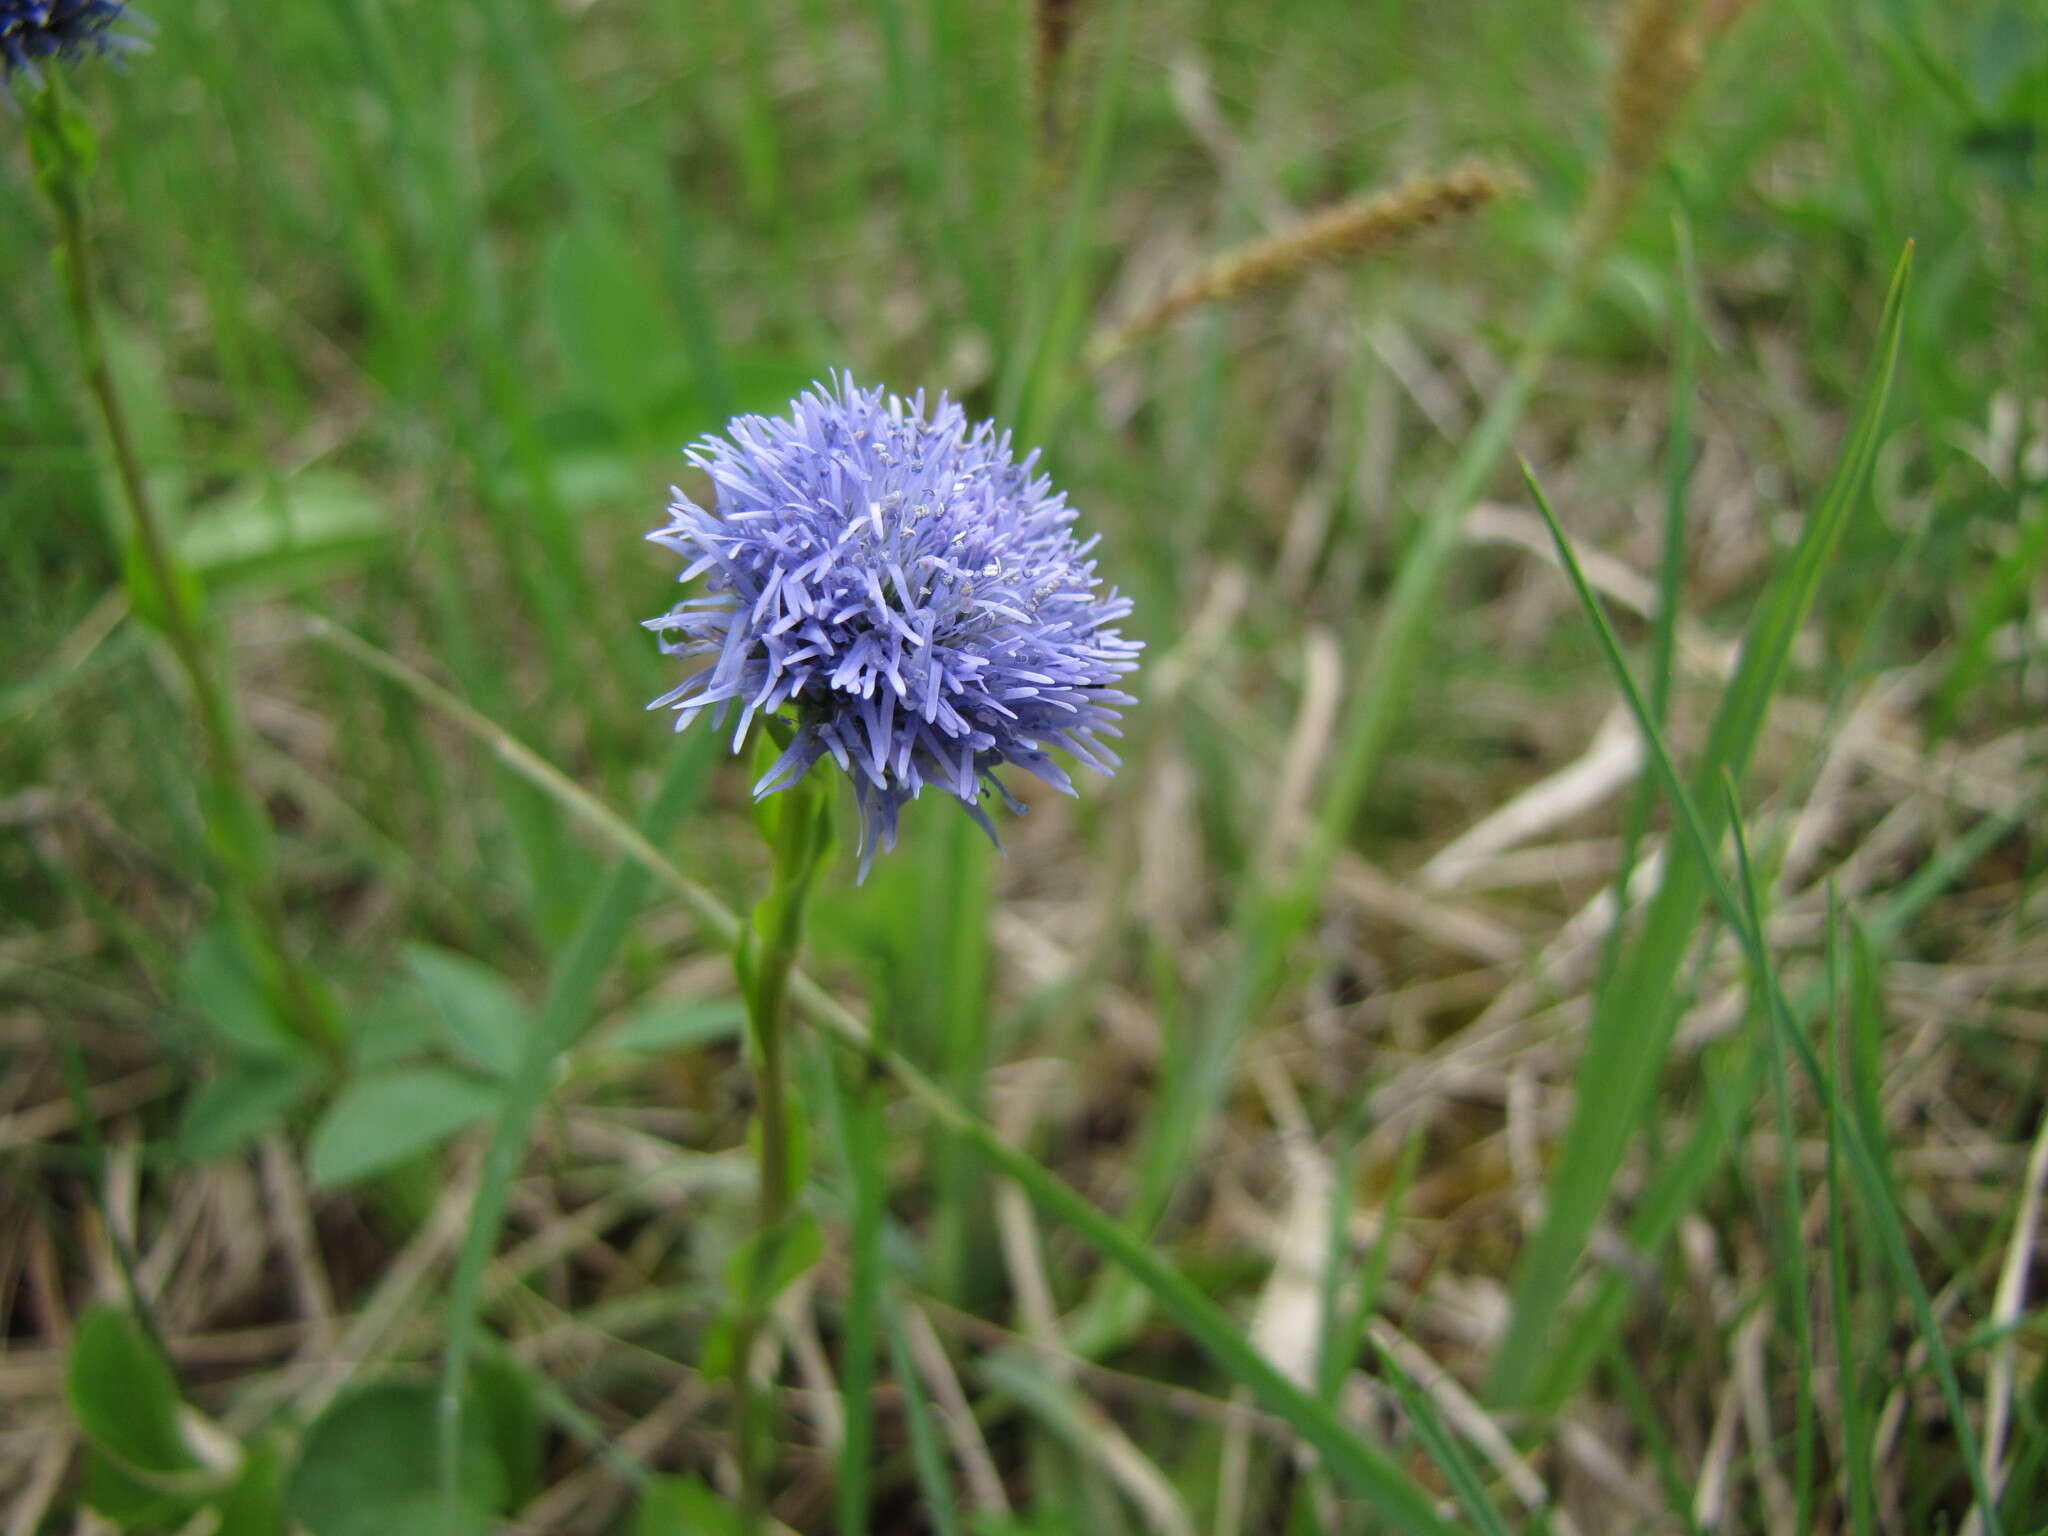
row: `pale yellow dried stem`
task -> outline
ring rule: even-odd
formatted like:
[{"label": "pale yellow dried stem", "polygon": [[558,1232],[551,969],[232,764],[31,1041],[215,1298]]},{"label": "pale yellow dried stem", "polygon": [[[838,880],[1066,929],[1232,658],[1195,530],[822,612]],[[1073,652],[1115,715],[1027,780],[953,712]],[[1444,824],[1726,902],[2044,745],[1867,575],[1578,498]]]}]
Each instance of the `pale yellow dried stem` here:
[{"label": "pale yellow dried stem", "polygon": [[1704,0],[1695,13],[1689,0],[1634,0],[1619,23],[1617,63],[1609,94],[1609,150],[1580,227],[1579,248],[1583,264],[1590,261],[1619,229],[1647,173],[1654,167],[1702,70],[1708,49],[1748,10],[1755,0]]},{"label": "pale yellow dried stem", "polygon": [[1313,266],[1352,261],[1384,249],[1449,219],[1519,190],[1520,180],[1499,168],[1473,160],[1442,174],[1416,178],[1392,190],[1350,200],[1307,218],[1281,234],[1232,250],[1178,285],[1134,319],[1102,339],[1091,350],[1091,361],[1099,364],[1192,310],[1291,280]]}]

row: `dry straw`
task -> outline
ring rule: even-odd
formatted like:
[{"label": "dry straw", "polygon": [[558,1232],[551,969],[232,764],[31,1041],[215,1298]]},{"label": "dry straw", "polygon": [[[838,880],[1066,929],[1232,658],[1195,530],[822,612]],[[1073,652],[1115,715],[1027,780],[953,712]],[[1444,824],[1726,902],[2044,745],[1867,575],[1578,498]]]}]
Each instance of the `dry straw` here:
[{"label": "dry straw", "polygon": [[1090,360],[1100,364],[1191,310],[1291,280],[1311,267],[1352,261],[1387,248],[1456,216],[1520,190],[1520,181],[1509,172],[1474,160],[1437,175],[1416,178],[1392,190],[1347,201],[1306,219],[1281,234],[1231,251],[1179,284],[1134,319],[1097,341]]},{"label": "dry straw", "polygon": [[1709,45],[1737,21],[1753,0],[1707,0],[1696,8],[1685,0],[1635,0],[1622,18],[1618,31],[1618,58],[1609,97],[1609,144],[1600,182],[1586,210],[1580,249],[1588,254],[1600,250],[1618,228],[1648,171],[1652,168],[1702,70]]}]

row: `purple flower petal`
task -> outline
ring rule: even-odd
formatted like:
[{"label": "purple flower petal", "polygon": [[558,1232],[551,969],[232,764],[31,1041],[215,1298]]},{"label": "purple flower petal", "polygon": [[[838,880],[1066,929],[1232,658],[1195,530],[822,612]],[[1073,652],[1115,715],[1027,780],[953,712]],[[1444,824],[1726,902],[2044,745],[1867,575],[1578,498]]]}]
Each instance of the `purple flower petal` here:
[{"label": "purple flower petal", "polygon": [[1120,708],[1133,702],[1116,684],[1135,669],[1140,646],[1117,630],[1131,602],[1102,584],[1063,495],[989,423],[970,424],[958,404],[861,389],[845,373],[800,395],[784,417],[743,416],[685,452],[716,487],[715,512],[674,493],[669,525],[647,536],[683,559],[683,582],[703,577],[703,591],[649,622],[665,653],[697,659],[697,668],[651,706],[676,710],[679,726],[740,700],[742,729],[756,708],[791,707],[799,729],[792,746],[755,788],[761,796],[787,787],[828,755],[853,781],[861,813],[860,870],[893,845],[900,809],[929,783],[955,798],[994,837],[979,800],[991,791],[1020,811],[992,770],[1014,765],[1071,794],[1069,777],[1042,749],[1050,743],[1105,774],[1117,760],[1099,738],[1116,736]]}]

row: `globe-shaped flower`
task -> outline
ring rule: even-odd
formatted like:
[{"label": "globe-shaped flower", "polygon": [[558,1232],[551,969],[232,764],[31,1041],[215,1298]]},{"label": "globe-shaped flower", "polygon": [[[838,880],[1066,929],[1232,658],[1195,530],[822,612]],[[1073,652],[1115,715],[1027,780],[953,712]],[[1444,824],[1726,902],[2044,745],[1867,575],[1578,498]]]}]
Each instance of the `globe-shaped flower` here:
[{"label": "globe-shaped flower", "polygon": [[789,786],[827,755],[852,777],[861,814],[861,878],[877,850],[893,847],[900,808],[930,784],[956,798],[993,839],[995,830],[979,804],[985,790],[1022,809],[994,775],[1006,763],[1073,794],[1055,749],[1107,775],[1118,762],[1100,738],[1117,736],[1118,708],[1134,701],[1117,687],[1141,648],[1113,627],[1131,608],[1113,589],[1105,593],[1066,499],[988,422],[970,425],[960,407],[942,396],[928,413],[923,392],[908,401],[840,376],[803,394],[783,417],[742,416],[686,453],[716,486],[715,513],[674,491],[669,525],[648,536],[683,557],[682,582],[703,578],[703,591],[645,625],[662,636],[663,651],[704,663],[649,708],[674,708],[678,730],[708,709],[716,722],[737,705],[736,752],[755,713],[787,711],[794,729],[787,749],[753,788],[757,798]]},{"label": "globe-shaped flower", "polygon": [[37,60],[67,60],[83,54],[119,54],[142,46],[139,37],[118,28],[121,23],[140,21],[120,0],[0,0],[0,77],[20,72],[33,83],[38,82]]}]

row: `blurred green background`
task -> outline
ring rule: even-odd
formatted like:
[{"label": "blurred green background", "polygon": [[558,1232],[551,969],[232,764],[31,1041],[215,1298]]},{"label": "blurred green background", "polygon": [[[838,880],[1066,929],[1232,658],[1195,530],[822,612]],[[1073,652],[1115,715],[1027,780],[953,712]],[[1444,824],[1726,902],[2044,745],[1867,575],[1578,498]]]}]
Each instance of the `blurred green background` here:
[{"label": "blurred green background", "polygon": [[[1728,27],[1512,429],[1658,702],[1680,766],[1713,765],[1737,647],[1815,556],[1738,795],[1767,969],[1723,908],[1640,916],[1689,845],[1638,752],[1612,673],[1512,463],[1489,464],[1417,651],[1389,665],[1368,645],[1570,250],[1575,213],[1600,178],[1623,5],[921,0],[371,0],[261,7],[158,3],[152,53],[72,77],[104,140],[91,195],[114,365],[155,491],[227,647],[295,938],[349,1031],[340,1066],[289,1049],[215,909],[182,687],[123,588],[124,522],[80,383],[21,135],[0,119],[0,1243],[0,1495],[10,1536],[76,1528],[82,1500],[125,1529],[279,1530],[279,1498],[314,1533],[433,1531],[430,1376],[452,1329],[480,1317],[463,1520],[529,1531],[718,1530],[731,1450],[723,1388],[700,1368],[747,1211],[746,1084],[726,950],[675,883],[635,874],[571,789],[639,824],[685,877],[742,911],[763,878],[740,765],[641,707],[673,681],[639,622],[672,602],[674,561],[649,545],[686,442],[840,367],[898,390],[944,389],[1043,448],[1149,642],[1122,774],[1004,825],[1003,857],[936,798],[858,891],[845,852],[818,899],[807,966],[903,1053],[1153,1248],[1463,1528],[1597,1532],[2048,1530],[2048,1331],[2031,1295],[2048,994],[2042,863],[2043,554],[2048,539],[2048,16],[2023,0],[1759,0]],[[1097,1250],[1033,1209],[917,1104],[880,1094],[808,1035],[798,1062],[825,1253],[781,1313],[776,1517],[795,1531],[847,1530],[834,1367],[849,1327],[848,1245],[865,1231],[885,1258],[870,1527],[901,1532],[1362,1532],[1389,1528]],[[1085,346],[1220,254],[1327,205],[1476,155],[1519,173],[1526,192],[1399,247],[1205,308],[1096,368]],[[514,1094],[547,1090],[489,1266],[456,1280],[485,1126]],[[1361,805],[1331,790],[1362,698],[1404,701]],[[219,1458],[121,1438],[181,1398],[225,1429]],[[1585,1212],[1548,1296],[1531,1249],[1549,1208]],[[1289,895],[1304,824],[1330,831],[1329,876]],[[84,1337],[130,1404],[103,1422]],[[1884,300],[1909,240],[1914,279],[1895,332]],[[1830,503],[1842,514],[1831,550],[1801,542]],[[573,1047],[522,1071],[536,1028]]]}]

